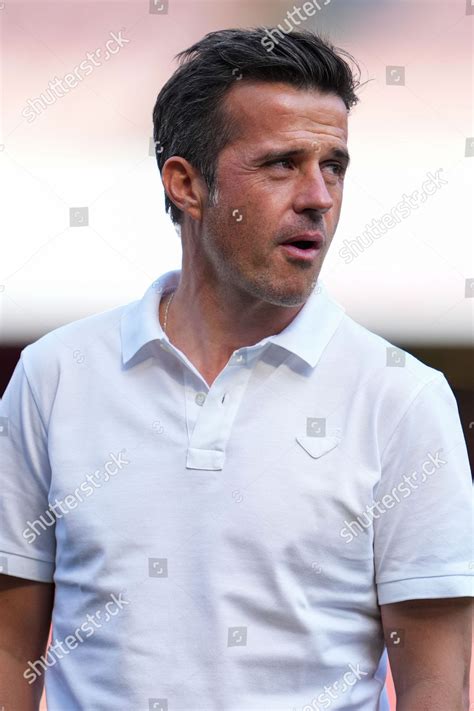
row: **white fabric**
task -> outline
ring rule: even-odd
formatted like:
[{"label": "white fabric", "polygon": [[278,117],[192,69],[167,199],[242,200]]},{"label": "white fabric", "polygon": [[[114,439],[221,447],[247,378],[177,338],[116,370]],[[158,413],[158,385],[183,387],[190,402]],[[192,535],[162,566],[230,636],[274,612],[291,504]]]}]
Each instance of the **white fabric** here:
[{"label": "white fabric", "polygon": [[408,599],[472,595],[472,487],[467,455],[455,399],[443,374],[411,356],[354,322],[330,296],[321,280],[296,318],[281,333],[236,351],[210,388],[186,356],[170,344],[157,319],[161,294],[178,283],[180,271],[164,273],[137,302],[60,327],[24,349],[1,404],[0,563],[8,574],[57,584],[52,629],[63,659],[49,655],[46,682],[48,711],[156,710],[161,711],[281,711],[321,709],[352,711],[388,709],[383,687],[386,659],[378,605]]}]

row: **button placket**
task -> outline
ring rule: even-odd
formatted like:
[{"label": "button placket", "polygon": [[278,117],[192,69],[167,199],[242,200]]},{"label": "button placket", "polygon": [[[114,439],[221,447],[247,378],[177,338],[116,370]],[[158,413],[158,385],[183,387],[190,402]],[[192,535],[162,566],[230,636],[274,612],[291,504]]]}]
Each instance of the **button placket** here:
[{"label": "button placket", "polygon": [[206,407],[197,413],[189,444],[186,467],[190,469],[219,470],[223,468],[225,457],[225,451],[234,420],[251,374],[251,369],[246,367],[236,368],[229,368],[230,362],[221,372],[212,385],[206,397]]},{"label": "button placket", "polygon": [[195,401],[197,405],[202,406],[204,403],[206,399],[206,393],[202,392],[198,392],[195,396]]}]

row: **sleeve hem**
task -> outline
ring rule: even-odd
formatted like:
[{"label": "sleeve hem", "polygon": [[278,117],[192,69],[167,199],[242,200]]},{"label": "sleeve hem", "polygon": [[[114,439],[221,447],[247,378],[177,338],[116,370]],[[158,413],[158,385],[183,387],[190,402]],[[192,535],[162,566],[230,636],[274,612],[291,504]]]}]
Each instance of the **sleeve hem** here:
[{"label": "sleeve hem", "polygon": [[49,583],[54,582],[54,578],[55,564],[50,562],[35,559],[15,554],[0,551],[0,573],[12,576],[36,581]]},{"label": "sleeve hem", "polygon": [[429,599],[463,597],[474,597],[473,581],[473,577],[469,575],[451,575],[447,576],[419,578],[413,578],[377,584],[378,601],[380,605],[393,603],[413,599]]}]

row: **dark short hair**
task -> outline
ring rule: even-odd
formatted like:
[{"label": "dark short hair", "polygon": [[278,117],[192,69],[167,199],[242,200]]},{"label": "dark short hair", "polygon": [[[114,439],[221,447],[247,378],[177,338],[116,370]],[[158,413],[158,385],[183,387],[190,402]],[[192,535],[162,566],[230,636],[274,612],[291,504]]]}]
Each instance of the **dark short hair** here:
[{"label": "dark short hair", "polygon": [[[276,28],[259,27],[247,29],[227,29],[208,33],[202,39],[176,55],[180,65],[159,92],[153,111],[155,152],[160,174],[167,159],[175,154],[183,157],[200,172],[211,194],[215,188],[218,154],[233,138],[237,132],[238,118],[227,114],[223,98],[236,81],[252,81],[285,82],[301,89],[314,89],[339,95],[348,110],[359,101],[354,91],[360,86],[360,68],[349,53],[334,47],[327,39],[312,31],[295,31],[285,34]],[[181,224],[182,212],[165,194],[165,210],[171,212],[171,219],[176,224]],[[357,74],[353,72],[349,62],[354,62]]]}]

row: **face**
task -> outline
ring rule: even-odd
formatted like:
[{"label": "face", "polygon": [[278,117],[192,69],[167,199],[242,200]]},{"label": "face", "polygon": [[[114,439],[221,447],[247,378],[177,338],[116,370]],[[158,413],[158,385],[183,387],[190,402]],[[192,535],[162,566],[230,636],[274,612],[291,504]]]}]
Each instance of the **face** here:
[{"label": "face", "polygon": [[[217,200],[206,205],[203,212],[200,248],[202,257],[208,260],[223,283],[274,304],[291,306],[304,303],[313,289],[339,220],[342,200],[344,176],[348,164],[347,143],[347,110],[341,98],[333,94],[301,90],[284,83],[249,82],[235,85],[227,96],[226,109],[238,117],[239,135],[220,152],[217,168]],[[322,245],[310,259],[300,259],[280,245],[283,241],[306,232],[319,232]]]}]

